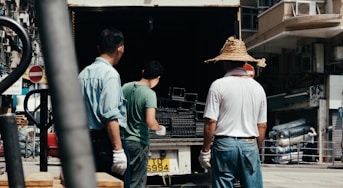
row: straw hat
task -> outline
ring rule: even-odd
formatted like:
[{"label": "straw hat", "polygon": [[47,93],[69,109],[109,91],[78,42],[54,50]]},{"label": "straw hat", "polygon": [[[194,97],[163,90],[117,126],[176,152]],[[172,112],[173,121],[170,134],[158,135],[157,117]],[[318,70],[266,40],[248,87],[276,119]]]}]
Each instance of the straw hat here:
[{"label": "straw hat", "polygon": [[218,61],[228,60],[235,61],[254,62],[256,62],[259,67],[266,67],[265,58],[260,59],[256,59],[251,56],[247,53],[246,47],[243,41],[236,39],[235,38],[231,36],[226,41],[220,52],[220,53],[217,57],[203,61],[206,63],[212,62],[216,63]]}]

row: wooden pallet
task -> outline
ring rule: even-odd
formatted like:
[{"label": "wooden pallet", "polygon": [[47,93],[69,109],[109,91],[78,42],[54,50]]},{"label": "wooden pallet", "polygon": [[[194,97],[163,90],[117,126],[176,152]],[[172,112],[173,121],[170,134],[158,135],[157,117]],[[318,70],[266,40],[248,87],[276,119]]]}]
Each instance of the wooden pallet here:
[{"label": "wooden pallet", "polygon": [[[47,172],[35,172],[33,173],[28,174],[30,175],[25,176],[25,186],[28,188],[39,188],[54,188],[63,187],[63,185],[59,182],[61,181],[56,180],[51,173]],[[4,174],[0,175],[0,188],[8,188],[9,186],[8,179],[8,175],[6,171]]]},{"label": "wooden pallet", "polygon": [[[65,188],[64,184],[63,177],[54,177],[51,173],[47,172],[36,172],[28,174],[25,178],[25,184],[27,188]],[[98,172],[94,175],[96,175],[97,185],[98,183],[98,188],[109,188],[107,187],[116,188],[123,188],[124,186],[123,181],[112,176],[106,173],[100,172]],[[8,176],[6,171],[5,173],[0,175],[0,188],[7,188],[9,187],[8,180]]]},{"label": "wooden pallet", "polygon": [[[109,187],[114,188],[123,188],[124,186],[124,185],[123,181],[115,177],[114,177],[107,173],[103,172],[96,172],[96,178],[98,186],[98,188],[105,188]],[[61,175],[61,180],[63,186],[64,184],[63,175],[62,177]]]}]

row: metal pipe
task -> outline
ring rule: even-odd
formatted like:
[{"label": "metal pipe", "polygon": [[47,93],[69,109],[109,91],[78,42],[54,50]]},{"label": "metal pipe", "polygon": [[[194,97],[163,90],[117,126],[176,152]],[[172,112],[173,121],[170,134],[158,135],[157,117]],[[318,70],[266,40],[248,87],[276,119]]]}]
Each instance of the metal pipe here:
[{"label": "metal pipe", "polygon": [[48,94],[47,90],[43,90],[46,92],[41,92],[40,95],[40,140],[40,171],[44,171],[47,172],[48,170],[47,163],[48,165],[47,157],[48,159],[48,153],[47,134],[48,128],[49,128],[47,124],[48,116]]},{"label": "metal pipe", "polygon": [[30,38],[27,33],[26,31],[21,25],[11,18],[6,17],[4,16],[0,16],[0,25],[5,26],[9,28],[15,32],[17,34],[21,41],[23,46],[23,52],[22,57],[19,64],[5,79],[1,81],[0,88],[0,94],[1,94],[7,90],[11,85],[21,77],[29,65],[32,57],[32,47]]},{"label": "metal pipe", "polygon": [[[4,150],[7,174],[9,187],[14,188],[20,188],[25,187],[24,174],[22,165],[22,161],[20,152],[20,148],[18,140],[18,132],[16,122],[15,114],[5,113],[4,110],[7,106],[2,106],[2,96],[0,96],[0,133],[2,137],[4,144]],[[0,16],[0,25],[7,27],[16,33],[20,39],[22,43],[23,47],[23,52],[22,57],[19,64],[5,79],[1,81],[0,88],[0,95],[7,89],[17,80],[18,80],[25,71],[29,65],[32,57],[31,55],[32,51],[31,41],[25,29],[18,23],[14,20],[10,18],[4,16]]]},{"label": "metal pipe", "polygon": [[18,138],[18,131],[16,123],[16,119],[15,114],[9,113],[5,114],[1,114],[0,117],[0,133],[2,137],[4,144],[4,151],[6,166],[6,170],[8,174],[8,183],[9,187],[14,188],[25,188],[24,172],[23,171],[22,164],[22,160],[20,152],[20,148]]},{"label": "metal pipe", "polygon": [[67,6],[65,0],[40,0],[35,2],[35,7],[37,12],[38,26],[47,73],[49,88],[51,94],[52,106],[54,114],[54,120],[59,140],[60,155],[65,186],[72,188],[92,188],[97,187],[95,175],[95,168],[94,159],[92,153],[90,137],[87,124],[85,109],[81,93],[81,87],[77,76],[78,74],[77,60],[72,37],[71,25]]},{"label": "metal pipe", "polygon": [[[30,121],[34,122],[34,123],[40,130],[40,171],[48,171],[48,148],[48,130],[49,128],[52,124],[52,122],[48,122],[48,96],[49,90],[47,89],[38,89],[36,90],[32,90],[27,93],[24,100],[24,110],[26,115]],[[38,107],[33,111],[36,111],[39,107],[40,111],[40,121],[37,121],[34,116],[30,111],[28,108],[28,103],[29,99],[33,94],[37,94],[38,92],[40,95],[40,103]]]}]

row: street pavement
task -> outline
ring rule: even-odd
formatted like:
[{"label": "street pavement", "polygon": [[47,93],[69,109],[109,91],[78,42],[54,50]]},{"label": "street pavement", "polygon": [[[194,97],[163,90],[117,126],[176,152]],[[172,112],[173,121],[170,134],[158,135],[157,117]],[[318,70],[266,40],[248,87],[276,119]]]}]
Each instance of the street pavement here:
[{"label": "street pavement", "polygon": [[[294,164],[262,164],[262,170],[263,176],[264,188],[332,188],[343,188],[343,163],[339,162],[334,165],[332,163],[318,164],[308,164],[304,165]],[[40,172],[39,157],[35,158],[23,158],[22,162],[23,166],[24,176],[33,172]],[[47,170],[55,176],[59,176],[61,172],[61,167],[60,162],[58,158],[49,157],[48,162]],[[5,161],[0,159],[0,166],[5,166]],[[163,187],[177,187],[175,186],[160,186]]]},{"label": "street pavement", "polygon": [[262,169],[263,175],[264,188],[343,188],[343,170],[342,165],[338,165],[332,166],[332,164],[322,164],[318,165],[313,164],[309,165],[263,165]]}]

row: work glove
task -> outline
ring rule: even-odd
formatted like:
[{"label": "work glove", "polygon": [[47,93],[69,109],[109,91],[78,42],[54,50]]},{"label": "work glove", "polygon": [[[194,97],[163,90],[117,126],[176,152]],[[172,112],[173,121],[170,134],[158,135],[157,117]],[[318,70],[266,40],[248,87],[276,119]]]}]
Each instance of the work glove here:
[{"label": "work glove", "polygon": [[125,172],[127,168],[127,158],[125,154],[123,149],[121,150],[113,150],[113,163],[111,169],[114,172],[118,174],[123,175]]},{"label": "work glove", "polygon": [[211,163],[210,165],[211,155],[211,150],[207,151],[209,152],[203,152],[201,149],[200,154],[198,158],[200,164],[202,168],[207,169],[211,169]]},{"label": "work glove", "polygon": [[166,127],[162,125],[160,125],[160,127],[161,129],[157,131],[156,130],[156,135],[162,136],[166,135]]}]

